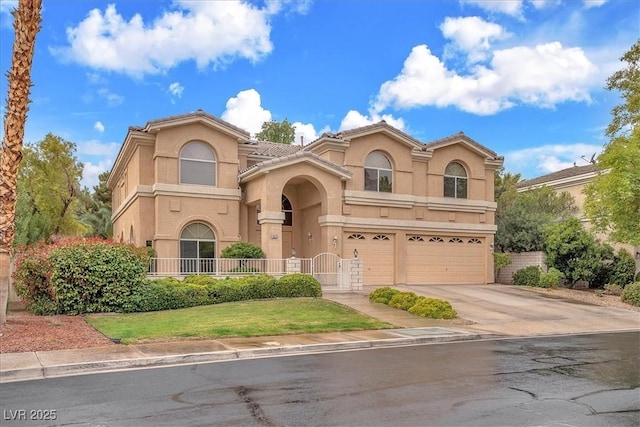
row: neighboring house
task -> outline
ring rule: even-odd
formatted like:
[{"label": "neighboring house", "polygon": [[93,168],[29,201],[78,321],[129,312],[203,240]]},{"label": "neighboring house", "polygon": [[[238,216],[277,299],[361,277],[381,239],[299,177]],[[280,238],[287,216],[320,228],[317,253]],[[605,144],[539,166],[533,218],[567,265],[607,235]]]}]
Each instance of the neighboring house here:
[{"label": "neighboring house", "polygon": [[[566,191],[574,197],[578,211],[577,215],[581,220],[586,229],[590,229],[591,225],[589,219],[585,216],[583,208],[585,200],[585,195],[584,190],[586,185],[594,180],[599,171],[595,164],[580,166],[576,166],[535,178],[522,181],[517,184],[517,188],[520,193],[527,190],[544,186],[548,186],[559,192]],[[606,235],[597,234],[597,238],[610,244],[617,249],[624,249],[635,257],[637,269],[640,268],[640,247],[610,242]]]},{"label": "neighboring house", "polygon": [[158,258],[217,258],[225,246],[241,240],[259,244],[269,258],[310,258],[322,253],[332,253],[344,258],[353,258],[355,253],[364,265],[364,285],[493,283],[493,242],[495,231],[494,172],[503,164],[503,158],[462,133],[425,144],[383,122],[334,134],[326,133],[305,147],[252,140],[249,133],[218,118],[199,110],[192,113],[150,121],[143,127],[130,127],[110,174],[108,185],[113,192],[114,237],[141,246],[153,246]]}]

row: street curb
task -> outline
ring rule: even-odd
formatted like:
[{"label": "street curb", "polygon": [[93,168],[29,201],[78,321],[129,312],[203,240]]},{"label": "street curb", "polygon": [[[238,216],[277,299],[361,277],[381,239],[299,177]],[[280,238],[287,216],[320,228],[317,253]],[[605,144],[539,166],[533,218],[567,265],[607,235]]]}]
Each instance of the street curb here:
[{"label": "street curb", "polygon": [[104,372],[194,364],[222,361],[243,360],[281,356],[309,354],[389,347],[419,345],[424,344],[474,340],[504,337],[496,334],[457,334],[437,336],[398,338],[303,345],[294,345],[264,348],[233,350],[227,350],[212,352],[149,357],[115,360],[87,362],[19,369],[0,370],[0,384],[4,383],[87,374],[103,373]]}]

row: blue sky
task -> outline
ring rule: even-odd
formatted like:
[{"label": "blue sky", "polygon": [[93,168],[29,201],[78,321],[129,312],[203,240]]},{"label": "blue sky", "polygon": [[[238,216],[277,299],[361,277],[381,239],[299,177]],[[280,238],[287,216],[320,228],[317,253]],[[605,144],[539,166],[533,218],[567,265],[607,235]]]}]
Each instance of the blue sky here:
[{"label": "blue sky", "polygon": [[[425,143],[461,131],[505,157],[505,170],[531,178],[576,164],[581,165],[607,143],[603,132],[610,119],[611,107],[621,102],[618,94],[603,90],[607,77],[622,66],[618,58],[636,41],[640,32],[640,7],[636,0],[427,0],[187,1],[140,1],[44,0],[42,29],[37,38],[32,75],[34,83],[24,142],[37,142],[50,132],[76,144],[78,158],[85,166],[83,184],[90,187],[97,183],[97,174],[110,169],[129,126],[144,125],[147,121],[202,109],[255,134],[264,120],[290,120],[307,143],[323,133],[366,125],[383,119]],[[4,77],[10,65],[13,36],[11,11],[18,1],[0,0],[0,66]],[[2,115],[4,119],[7,81],[1,79]]]}]

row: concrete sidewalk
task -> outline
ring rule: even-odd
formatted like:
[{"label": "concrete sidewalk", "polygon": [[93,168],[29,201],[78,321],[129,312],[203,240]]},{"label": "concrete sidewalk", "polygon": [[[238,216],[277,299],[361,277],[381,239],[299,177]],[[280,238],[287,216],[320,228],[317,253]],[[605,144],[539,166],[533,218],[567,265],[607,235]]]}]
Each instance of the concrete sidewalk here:
[{"label": "concrete sidewalk", "polygon": [[[501,285],[400,287],[422,295],[441,298],[443,293],[458,311],[459,319],[439,320],[421,318],[401,310],[369,302],[368,290],[356,293],[325,292],[323,297],[397,326],[397,329],[243,338],[233,338],[210,340],[189,340],[133,345],[121,345],[97,348],[0,354],[0,383],[16,381],[130,369],[134,369],[207,362],[361,349],[514,336],[548,335],[592,332],[640,330],[640,313],[627,310],[613,310],[607,307],[587,306],[585,312],[593,321],[585,322],[582,312],[568,311],[572,302],[545,299],[533,293]],[[557,312],[567,312],[576,318],[571,321],[559,318]]]}]

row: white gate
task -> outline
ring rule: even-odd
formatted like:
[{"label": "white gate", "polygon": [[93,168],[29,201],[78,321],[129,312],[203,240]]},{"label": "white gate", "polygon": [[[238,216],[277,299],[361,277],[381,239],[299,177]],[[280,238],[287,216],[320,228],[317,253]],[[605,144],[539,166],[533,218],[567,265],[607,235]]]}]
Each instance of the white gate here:
[{"label": "white gate", "polygon": [[335,254],[331,253],[321,253],[312,258],[312,275],[319,281],[323,288],[331,288],[342,289],[345,283],[344,276],[344,263],[342,259]]}]

